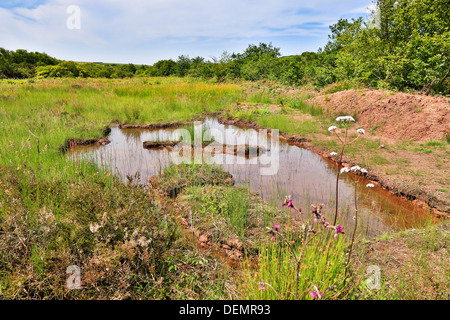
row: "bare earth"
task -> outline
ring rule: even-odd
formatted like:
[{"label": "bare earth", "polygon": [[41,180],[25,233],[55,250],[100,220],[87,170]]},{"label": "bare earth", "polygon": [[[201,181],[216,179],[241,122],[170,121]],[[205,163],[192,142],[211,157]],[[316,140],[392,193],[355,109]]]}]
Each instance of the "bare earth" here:
[{"label": "bare earth", "polygon": [[[426,205],[433,209],[435,214],[449,216],[450,210],[450,164],[449,159],[450,149],[446,139],[450,136],[450,98],[401,93],[396,93],[380,90],[361,89],[337,92],[333,94],[317,96],[306,101],[322,107],[326,113],[333,115],[353,115],[356,119],[355,127],[363,127],[366,131],[365,139],[369,139],[379,144],[379,148],[366,151],[357,151],[346,159],[350,163],[370,165],[370,172],[374,179],[391,191]],[[318,134],[313,140],[331,139],[334,137]]]},{"label": "bare earth", "polygon": [[393,93],[388,91],[378,90],[363,89],[361,90],[347,90],[328,95],[324,95],[308,99],[307,102],[317,104],[330,111],[337,113],[352,115],[357,114],[358,125],[364,127],[368,130],[373,128],[373,134],[392,139],[410,139],[419,142],[441,140],[450,134],[450,98],[442,97],[436,97],[403,93]]}]

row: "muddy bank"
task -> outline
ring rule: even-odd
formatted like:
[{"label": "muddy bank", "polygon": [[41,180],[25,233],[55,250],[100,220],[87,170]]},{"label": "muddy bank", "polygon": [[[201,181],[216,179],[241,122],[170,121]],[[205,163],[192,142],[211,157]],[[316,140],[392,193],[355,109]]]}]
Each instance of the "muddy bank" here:
[{"label": "muddy bank", "polygon": [[190,123],[191,121],[187,122],[179,121],[174,121],[172,122],[165,123],[147,124],[119,124],[119,128],[122,129],[165,129],[178,127],[186,125]]},{"label": "muddy bank", "polygon": [[59,147],[59,150],[63,153],[67,152],[69,149],[77,146],[88,145],[99,145],[97,146],[106,145],[110,143],[110,142],[106,137],[110,134],[111,130],[112,129],[108,126],[104,128],[102,133],[102,137],[89,139],[69,138],[67,139],[63,145]]},{"label": "muddy bank", "polygon": [[[195,120],[190,121],[176,121],[165,123],[141,124],[135,124],[115,123],[113,122],[102,131],[102,137],[98,138],[85,139],[73,138],[68,138],[65,142],[59,149],[60,151],[64,153],[71,148],[76,146],[99,145],[105,145],[111,143],[106,137],[110,134],[111,130],[111,126],[116,126],[122,129],[150,129],[148,130],[167,129],[174,128],[186,125],[190,123]],[[149,142],[142,147],[147,148],[155,148],[162,147],[173,146],[177,143],[169,142],[165,142],[163,141],[158,144],[158,142]]]},{"label": "muddy bank", "polygon": [[[450,206],[449,199],[444,196],[439,196],[425,192],[425,191],[410,187],[403,182],[387,176],[376,170],[370,169],[366,176],[369,181],[379,185],[392,194],[410,201],[415,204],[418,208],[429,209],[434,216],[441,218],[450,218]],[[283,140],[314,152],[326,159],[334,162],[328,151],[321,147],[315,146],[309,139],[302,137],[297,134],[287,134],[280,131],[280,140]],[[261,127],[255,122],[245,121],[237,119],[229,118],[222,116],[218,116],[218,121],[225,125],[234,125],[242,128],[261,129],[266,129],[270,134],[270,128]],[[359,165],[351,159],[347,156],[343,157],[343,165],[348,166]]]},{"label": "muddy bank", "polygon": [[[404,181],[386,175],[382,172],[367,167],[369,171],[366,177],[372,182],[377,184],[392,194],[408,200],[414,203],[418,208],[429,209],[436,217],[450,217],[450,205],[446,195],[438,195],[427,192],[419,188],[413,188]],[[331,163],[335,162],[330,157],[328,151],[323,148],[313,145],[310,140],[297,134],[287,134],[280,131],[280,139],[289,143],[314,152]],[[266,129],[270,136],[271,131],[270,128],[262,128],[255,122],[245,121],[231,118],[227,118],[219,114],[211,115],[217,118],[219,123],[226,125],[231,125],[242,128],[262,129]],[[175,181],[172,186],[166,186],[166,193],[174,197],[183,189],[183,183],[179,184]],[[345,156],[344,159],[344,165],[358,165],[355,160]],[[98,139],[90,139],[92,140],[80,141],[80,144],[88,144],[103,143]],[[148,128],[165,127],[165,124],[148,124],[142,126]],[[177,126],[182,122],[170,123],[169,122],[168,127]],[[250,148],[243,151],[246,156],[250,153]],[[235,155],[238,151],[237,147],[236,150],[231,150]],[[158,183],[155,177],[151,183]],[[66,144],[69,148],[73,141]],[[256,150],[256,155],[263,150]],[[140,125],[131,125],[138,128]],[[229,180],[232,181],[231,175]]]},{"label": "muddy bank", "polygon": [[327,113],[331,115],[346,114],[356,116],[359,125],[379,136],[395,139],[409,139],[420,142],[432,141],[436,140],[440,141],[450,135],[450,98],[439,96],[429,96],[405,93],[397,93],[381,90],[363,89],[359,90],[349,90],[318,96],[304,101],[320,107]]},{"label": "muddy bank", "polygon": [[178,141],[144,141],[143,144],[143,148],[149,149],[156,148],[162,148],[173,147],[180,142]]},{"label": "muddy bank", "polygon": [[172,166],[170,170],[166,170],[161,174],[152,176],[149,180],[149,187],[159,191],[160,195],[171,198],[176,198],[181,192],[185,188],[189,186],[218,185],[227,185],[231,186],[235,184],[232,176],[230,173],[220,170],[217,168],[212,168],[201,166],[192,166],[192,167],[180,165],[178,166]]},{"label": "muddy bank", "polygon": [[[393,157],[393,162],[400,161],[411,163],[411,165],[400,168],[385,166],[378,166],[380,171],[372,170],[369,175],[372,180],[376,181],[385,188],[395,194],[416,202],[420,207],[430,207],[435,215],[450,217],[450,199],[447,192],[436,192],[437,189],[447,188],[444,177],[448,174],[448,167],[444,158],[448,157],[448,151],[428,150],[420,148],[428,142],[446,144],[450,135],[450,98],[439,96],[430,96],[408,93],[402,93],[380,90],[363,89],[361,90],[348,90],[311,98],[305,101],[311,103],[323,109],[324,113],[335,116],[345,114],[354,115],[358,125],[376,137],[382,138],[390,144],[391,151],[379,152],[385,158]],[[410,141],[417,144],[403,150],[397,146],[403,141]],[[397,174],[385,175],[384,171],[393,171]],[[420,176],[429,177],[425,182]],[[415,187],[409,181],[414,181]],[[347,158],[348,163],[353,160]],[[396,156],[391,152],[395,150]]]},{"label": "muddy bank", "polygon": [[[247,121],[231,118],[224,117],[223,115],[213,115],[218,119],[219,123],[226,125],[232,125],[240,128],[247,129],[253,129],[257,130],[259,129],[263,129],[267,130],[269,137],[271,133],[271,128],[265,128],[260,126],[255,122]],[[311,140],[301,136],[297,134],[288,135],[281,132],[279,136],[280,140],[288,142],[292,144],[296,144],[301,146],[305,143],[310,142]]]}]

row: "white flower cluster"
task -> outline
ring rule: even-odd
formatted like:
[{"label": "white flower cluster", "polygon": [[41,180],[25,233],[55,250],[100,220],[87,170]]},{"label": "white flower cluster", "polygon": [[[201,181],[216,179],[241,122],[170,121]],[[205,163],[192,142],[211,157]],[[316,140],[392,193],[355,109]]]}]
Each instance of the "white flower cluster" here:
[{"label": "white flower cluster", "polygon": [[336,129],[338,128],[335,126],[331,126],[328,128],[328,132],[329,130],[330,132],[335,130]]},{"label": "white flower cluster", "polygon": [[374,186],[374,184],[370,183],[366,185],[366,187],[371,188],[375,187]]},{"label": "white flower cluster", "polygon": [[355,119],[351,116],[340,116],[336,118],[336,121],[351,122],[355,122]]},{"label": "white flower cluster", "polygon": [[351,170],[347,167],[342,167],[344,168],[341,168],[340,172],[341,174],[345,172],[349,172]]},{"label": "white flower cluster", "polygon": [[365,134],[365,130],[361,128],[356,130],[358,131],[357,132],[361,134]]},{"label": "white flower cluster", "polygon": [[331,152],[330,155],[332,156],[336,156],[339,154],[335,152]]},{"label": "white flower cluster", "polygon": [[368,173],[368,170],[364,168],[362,168],[358,166],[354,166],[350,168],[346,167],[343,167],[340,171],[341,174],[345,172],[351,172],[349,171],[355,172],[360,171],[362,173]]}]

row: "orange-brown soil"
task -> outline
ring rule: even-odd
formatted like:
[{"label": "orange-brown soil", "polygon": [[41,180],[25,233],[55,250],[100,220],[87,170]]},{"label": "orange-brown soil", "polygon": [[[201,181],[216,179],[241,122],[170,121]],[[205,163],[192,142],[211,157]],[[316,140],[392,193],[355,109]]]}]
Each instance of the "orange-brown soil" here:
[{"label": "orange-brown soil", "polygon": [[439,96],[438,97],[404,93],[396,93],[380,90],[361,89],[363,90],[349,90],[338,92],[328,95],[323,95],[311,98],[306,101],[320,106],[331,114],[356,115],[358,125],[370,130],[376,135],[393,139],[410,139],[419,142],[441,140],[450,135],[450,98]]}]

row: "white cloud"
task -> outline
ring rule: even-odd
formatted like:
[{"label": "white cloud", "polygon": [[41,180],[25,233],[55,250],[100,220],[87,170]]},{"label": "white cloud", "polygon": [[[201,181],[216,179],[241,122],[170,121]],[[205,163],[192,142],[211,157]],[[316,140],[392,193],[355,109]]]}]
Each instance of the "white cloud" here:
[{"label": "white cloud", "polygon": [[350,13],[370,14],[371,13],[375,10],[376,6],[377,5],[372,3],[362,7],[359,7],[350,11]]},{"label": "white cloud", "polygon": [[[0,9],[0,46],[10,49],[23,48],[30,50],[45,51],[62,58],[78,60],[87,59],[98,61],[113,57],[122,61],[132,61],[134,56],[143,56],[146,48],[154,55],[158,52],[166,54],[171,50],[173,56],[184,52],[175,53],[177,43],[181,50],[200,48],[211,50],[212,46],[222,46],[220,50],[233,51],[227,46],[237,42],[255,43],[262,39],[274,42],[279,39],[289,37],[301,39],[303,37],[322,39],[325,45],[328,32],[328,25],[347,15],[362,13],[360,0],[351,0],[343,2],[327,0],[308,1],[289,0],[285,1],[275,0],[246,1],[238,0],[217,1],[197,0],[154,0],[150,1],[130,0],[48,0],[43,4],[32,8],[20,7],[9,9]],[[81,25],[79,30],[70,30],[65,26],[68,15],[66,10],[69,5],[78,5],[81,10]],[[303,52],[299,44],[298,53]],[[217,54],[217,50],[208,54]]]}]

